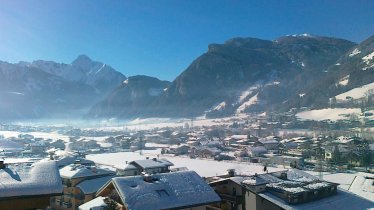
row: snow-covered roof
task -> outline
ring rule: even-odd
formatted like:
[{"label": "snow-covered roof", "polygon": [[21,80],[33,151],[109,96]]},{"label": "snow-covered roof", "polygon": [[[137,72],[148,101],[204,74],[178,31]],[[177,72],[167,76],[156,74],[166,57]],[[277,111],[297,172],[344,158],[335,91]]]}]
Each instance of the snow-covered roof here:
[{"label": "snow-covered roof", "polygon": [[105,198],[101,196],[98,197],[88,202],[83,204],[78,207],[79,210],[102,210],[106,205],[106,203],[104,201]]},{"label": "snow-covered roof", "polygon": [[363,209],[368,209],[374,207],[374,202],[365,199],[355,195],[347,191],[338,188],[338,193],[335,195],[316,200],[311,202],[295,204],[296,205],[289,204],[285,201],[269,192],[259,193],[259,196],[277,205],[283,209],[288,210],[304,210],[302,209],[315,210],[327,209],[330,210],[340,210]]},{"label": "snow-covered roof", "polygon": [[260,153],[261,152],[266,153],[267,151],[267,149],[265,147],[261,146],[253,146],[255,147],[250,146],[249,148],[248,146],[248,150],[252,152]]},{"label": "snow-covered roof", "polygon": [[114,172],[107,169],[105,169],[97,168],[93,166],[89,166],[78,164],[71,164],[67,166],[66,166],[61,169],[60,168],[60,173],[61,177],[66,178],[70,178],[70,179],[74,178],[87,177],[98,176],[114,174]]},{"label": "snow-covered roof", "polygon": [[239,183],[237,182],[247,185],[259,185],[266,184],[267,182],[267,181],[257,176],[252,176],[248,177],[232,177],[231,179],[236,182]]},{"label": "snow-covered roof", "polygon": [[274,139],[259,139],[258,141],[263,144],[278,144],[279,142]]},{"label": "snow-covered roof", "polygon": [[292,181],[305,182],[311,182],[320,180],[318,178],[318,177],[312,175],[301,170],[295,169],[291,169],[287,171],[287,179]]},{"label": "snow-covered roof", "polygon": [[373,202],[374,202],[374,174],[364,173],[360,172],[354,179],[348,190],[360,196],[370,200]]},{"label": "snow-covered roof", "polygon": [[112,182],[115,186],[122,200],[129,210],[151,210],[181,208],[181,207],[196,206],[217,202],[221,200],[219,196],[214,191],[195,171],[184,171],[182,172],[177,172],[158,174],[152,176],[153,180],[149,182],[145,181],[143,176],[113,178]]},{"label": "snow-covered roof", "polygon": [[64,156],[60,158],[57,160],[56,161],[57,166],[60,167],[66,166],[72,164],[76,162],[78,162],[83,165],[94,165],[94,163],[93,161],[78,157],[73,155],[68,155],[70,156]]},{"label": "snow-covered roof", "polygon": [[166,159],[160,159],[154,158],[152,159],[136,160],[129,163],[132,164],[136,164],[140,166],[140,167],[144,169],[156,168],[172,166],[175,165]]},{"label": "snow-covered roof", "polygon": [[125,165],[123,166],[125,167],[117,167],[118,169],[123,170],[137,170],[137,167],[131,164],[127,164]]},{"label": "snow-covered roof", "polygon": [[247,139],[248,136],[246,135],[233,135],[229,138],[239,140],[243,139]]},{"label": "snow-covered roof", "polygon": [[101,178],[90,179],[83,181],[77,185],[75,186],[78,188],[85,194],[91,194],[95,193],[105,184],[111,179],[115,177],[112,175],[108,175],[110,176],[99,177]]},{"label": "snow-covered roof", "polygon": [[51,161],[47,161],[45,162],[39,162],[32,165],[31,166],[27,164],[11,165],[4,169],[0,169],[0,199],[13,197],[26,196],[60,194],[62,193],[63,188],[59,172],[55,162]]}]

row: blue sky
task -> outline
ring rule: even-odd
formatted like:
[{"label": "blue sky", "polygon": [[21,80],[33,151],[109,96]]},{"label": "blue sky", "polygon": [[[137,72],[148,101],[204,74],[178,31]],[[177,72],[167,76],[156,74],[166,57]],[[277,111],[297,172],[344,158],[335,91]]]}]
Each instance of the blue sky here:
[{"label": "blue sky", "polygon": [[92,58],[110,65],[127,76],[141,74],[153,76],[163,79],[172,80],[185,69],[197,57],[206,51],[209,43],[222,43],[226,40],[235,37],[253,37],[272,40],[284,35],[291,34],[307,33],[344,38],[352,41],[359,42],[374,34],[374,1],[368,0],[307,0],[268,0],[264,1],[208,0],[150,0],[146,1],[104,0],[0,0],[0,60],[11,62],[26,61],[31,61],[39,59],[69,63],[81,54],[85,54]]}]

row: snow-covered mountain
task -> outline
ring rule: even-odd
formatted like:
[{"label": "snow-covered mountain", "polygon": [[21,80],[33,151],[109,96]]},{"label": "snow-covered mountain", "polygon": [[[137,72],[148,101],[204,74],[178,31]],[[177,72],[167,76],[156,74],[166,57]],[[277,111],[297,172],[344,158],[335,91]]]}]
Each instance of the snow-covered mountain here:
[{"label": "snow-covered mountain", "polygon": [[[318,95],[324,95],[324,93],[310,91],[318,85],[321,89],[327,85],[319,83],[334,74],[330,69],[340,61],[343,67],[343,57],[358,45],[352,42],[342,39],[301,34],[281,37],[272,41],[253,38],[233,38],[222,44],[210,44],[207,52],[200,56],[168,86],[166,90],[158,96],[154,98],[148,106],[144,106],[141,112],[132,113],[128,111],[128,106],[118,106],[127,112],[119,112],[118,117],[136,116],[141,117],[185,117],[205,115],[212,117],[217,117],[247,112],[287,110],[292,107],[323,105],[322,101],[328,104],[328,98],[321,99]],[[98,104],[88,115],[105,117],[102,105]],[[122,103],[123,98],[107,98],[105,103],[114,106]],[[367,65],[371,65],[369,56],[361,60]],[[346,81],[341,77],[340,81],[343,85]],[[111,113],[109,117],[113,117],[116,113]]]},{"label": "snow-covered mountain", "polygon": [[142,75],[138,75],[130,77],[123,82],[122,85],[117,88],[113,91],[102,101],[94,106],[89,112],[87,116],[92,117],[100,118],[102,117],[106,118],[117,117],[124,118],[141,116],[145,110],[151,110],[152,108],[151,103],[165,91],[170,84],[170,82],[166,81],[162,81],[156,78]]},{"label": "snow-covered mountain", "polygon": [[30,63],[30,67],[35,67],[53,75],[59,76],[69,81],[78,82],[94,87],[98,94],[105,95],[121,84],[126,78],[125,76],[108,65],[100,62],[92,61],[88,56],[84,55],[80,55],[70,64],[61,64],[51,61],[44,61],[40,60]]},{"label": "snow-covered mountain", "polygon": [[0,62],[0,118],[3,119],[51,117],[74,117],[79,118],[94,104],[106,96],[106,94],[121,84],[126,77],[112,68],[101,63],[92,61],[86,56],[80,56],[71,64],[61,64],[49,61],[22,62],[15,64],[4,62]]},{"label": "snow-covered mountain", "polygon": [[359,44],[354,46],[345,53],[331,66],[325,69],[325,76],[318,81],[303,88],[302,92],[307,94],[301,99],[295,96],[288,101],[288,107],[296,106],[298,104],[301,106],[310,106],[314,108],[324,108],[330,106],[341,105],[347,102],[349,106],[359,103],[363,106],[374,106],[374,92],[372,89],[372,84],[374,81],[374,37],[373,35]]}]

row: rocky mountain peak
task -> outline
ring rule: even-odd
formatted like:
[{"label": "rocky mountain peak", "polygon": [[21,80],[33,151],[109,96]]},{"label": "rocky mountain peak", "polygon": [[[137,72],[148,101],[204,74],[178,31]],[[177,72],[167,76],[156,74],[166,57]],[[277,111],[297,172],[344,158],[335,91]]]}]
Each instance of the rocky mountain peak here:
[{"label": "rocky mountain peak", "polygon": [[93,61],[86,55],[82,54],[83,55],[79,55],[72,63],[73,66],[86,67],[88,67],[92,65]]}]

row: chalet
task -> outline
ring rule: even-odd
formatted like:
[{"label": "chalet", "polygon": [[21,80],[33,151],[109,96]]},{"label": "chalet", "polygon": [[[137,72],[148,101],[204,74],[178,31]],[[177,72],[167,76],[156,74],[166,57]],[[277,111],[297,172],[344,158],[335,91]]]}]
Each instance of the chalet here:
[{"label": "chalet", "polygon": [[52,161],[40,162],[33,164],[4,165],[4,161],[0,161],[0,209],[10,209],[14,210],[33,209],[43,209],[49,206],[50,197],[62,194],[63,188],[56,163]]},{"label": "chalet", "polygon": [[91,165],[89,166],[77,163],[68,165],[60,169],[60,175],[62,180],[63,186],[63,195],[55,197],[51,199],[51,207],[58,210],[61,209],[70,210],[77,209],[79,205],[80,205],[94,198],[94,195],[99,188],[115,175],[115,172],[105,169],[101,169]]},{"label": "chalet", "polygon": [[117,174],[123,176],[130,176],[139,175],[142,173],[152,174],[157,173],[163,173],[170,172],[170,166],[171,166],[175,165],[166,159],[160,159],[154,158],[152,159],[148,159],[131,161],[122,168],[117,168]]},{"label": "chalet", "polygon": [[263,146],[249,146],[247,149],[248,155],[251,157],[257,157],[261,156],[266,153],[267,153],[268,150]]},{"label": "chalet", "polygon": [[114,178],[100,189],[97,194],[97,196],[108,197],[112,199],[120,206],[119,210],[145,210],[180,209],[199,210],[208,209],[207,206],[219,203],[221,199],[214,191],[196,172],[190,171],[184,171],[182,172],[177,172],[158,174],[147,176],[121,177]]},{"label": "chalet", "polygon": [[218,149],[213,147],[199,147],[194,150],[194,155],[199,156],[197,157],[208,158],[214,158],[215,156],[220,154],[221,152],[222,151]]},{"label": "chalet", "polygon": [[259,139],[258,141],[254,143],[254,146],[262,146],[266,148],[268,150],[276,150],[278,149],[279,141],[276,140],[272,138],[262,138],[264,139]]},{"label": "chalet", "polygon": [[190,147],[187,145],[177,145],[175,146],[170,146],[169,151],[169,153],[177,155],[183,155],[188,154]]}]

